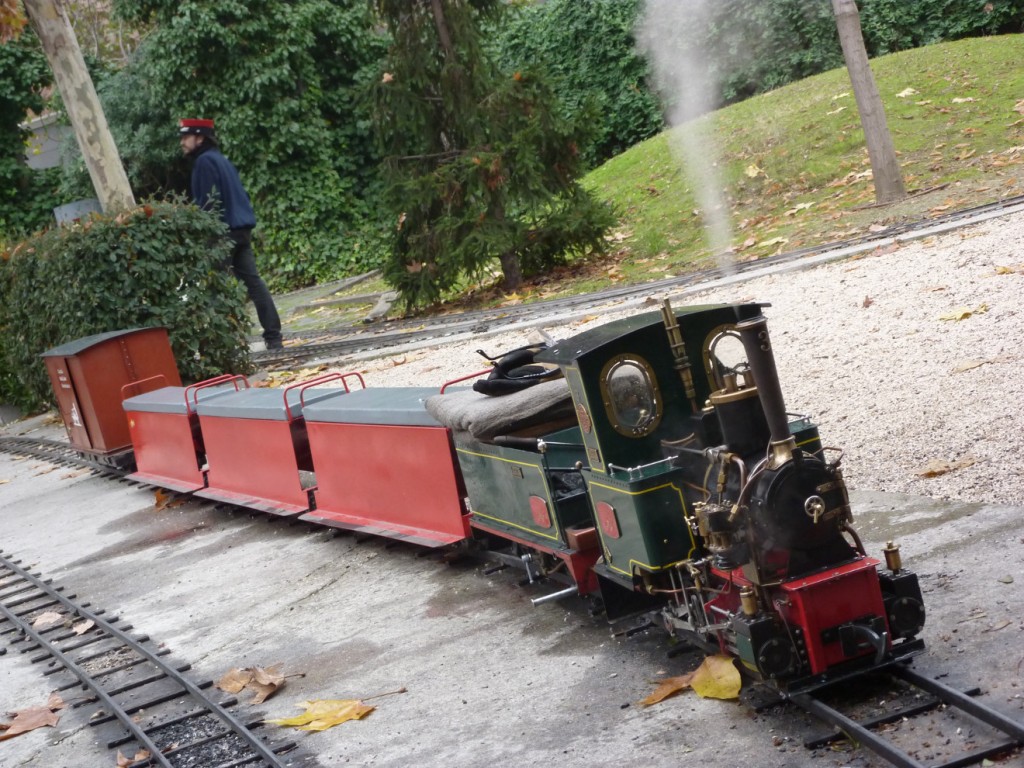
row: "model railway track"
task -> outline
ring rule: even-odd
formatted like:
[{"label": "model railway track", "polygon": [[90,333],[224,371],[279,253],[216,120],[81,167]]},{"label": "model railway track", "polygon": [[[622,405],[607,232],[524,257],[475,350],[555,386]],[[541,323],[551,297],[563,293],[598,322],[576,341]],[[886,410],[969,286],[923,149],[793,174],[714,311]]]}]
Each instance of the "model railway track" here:
[{"label": "model railway track", "polygon": [[[213,686],[210,681],[195,683],[183,674],[190,666],[168,661],[168,651],[153,644],[148,637],[128,634],[132,628],[117,617],[105,617],[102,612],[74,602],[74,597],[0,553],[0,633],[24,653],[32,653],[31,662],[47,665],[46,675],[59,676],[60,684],[55,686],[64,699],[97,708],[88,724],[103,729],[107,747],[137,758],[132,767],[157,766],[168,768],[229,768],[233,766],[285,767],[280,755],[294,748],[294,742],[269,743],[252,732],[262,724],[260,720],[246,722],[231,710],[238,702],[232,697],[218,702],[203,692]],[[38,622],[43,614],[51,614],[51,620]]]},{"label": "model railway track", "polygon": [[92,469],[100,474],[121,478],[129,472],[132,461],[131,450],[105,460],[91,456],[78,450],[66,441],[18,436],[0,436],[0,452],[45,460],[60,466]]},{"label": "model railway track", "polygon": [[413,317],[393,320],[370,326],[356,326],[301,334],[308,342],[279,351],[254,353],[254,358],[264,365],[282,367],[316,359],[328,359],[407,344],[441,339],[462,334],[479,334],[525,322],[542,323],[545,317],[553,318],[619,301],[693,287],[734,275],[739,275],[773,266],[794,262],[807,257],[874,243],[881,243],[924,228],[950,227],[1016,207],[1024,202],[1022,195],[984,205],[957,211],[925,221],[915,220],[892,225],[882,232],[830,243],[806,247],[749,262],[734,263],[726,267],[715,267],[650,283],[615,287],[591,294],[559,298],[522,305],[470,311],[427,318]]},{"label": "model railway track", "polygon": [[[979,764],[1024,746],[1024,723],[1012,719],[975,698],[979,691],[974,689],[965,692],[913,671],[903,665],[894,665],[887,670],[892,679],[902,682],[906,687],[901,699],[905,704],[888,711],[858,720],[829,703],[816,692],[793,694],[788,699],[802,709],[835,728],[834,732],[805,741],[805,747],[816,750],[845,737],[878,755],[897,768],[960,768]],[[979,722],[987,726],[986,733],[978,735],[979,744],[972,744],[966,751],[950,756],[945,755],[945,746],[920,741],[912,747],[905,747],[886,735],[884,729],[894,727],[901,730],[916,718],[928,716],[938,710],[968,724],[971,729]],[[928,739],[940,740],[934,730],[908,728],[919,733],[931,733]]]}]

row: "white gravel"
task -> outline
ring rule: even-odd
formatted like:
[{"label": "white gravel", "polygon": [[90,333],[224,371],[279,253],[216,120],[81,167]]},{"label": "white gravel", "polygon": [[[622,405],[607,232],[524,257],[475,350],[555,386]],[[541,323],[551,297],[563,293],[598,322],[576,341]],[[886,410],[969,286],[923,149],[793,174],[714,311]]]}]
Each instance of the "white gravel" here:
[{"label": "white gravel", "polygon": [[[1016,212],[943,234],[890,245],[840,261],[754,277],[729,285],[672,297],[673,304],[751,300],[770,303],[767,315],[788,410],[814,415],[826,445],[844,448],[844,469],[851,488],[984,503],[1024,504],[1024,378],[1020,372],[1024,331],[1024,212]],[[368,386],[434,385],[483,367],[474,350],[484,347],[492,353],[524,344],[530,333],[526,329],[485,338],[465,338],[436,347],[394,352],[385,356],[339,363],[339,368],[364,372]],[[558,338],[616,317],[651,309],[640,305],[625,308],[610,306],[573,321],[553,320],[539,327]]]}]

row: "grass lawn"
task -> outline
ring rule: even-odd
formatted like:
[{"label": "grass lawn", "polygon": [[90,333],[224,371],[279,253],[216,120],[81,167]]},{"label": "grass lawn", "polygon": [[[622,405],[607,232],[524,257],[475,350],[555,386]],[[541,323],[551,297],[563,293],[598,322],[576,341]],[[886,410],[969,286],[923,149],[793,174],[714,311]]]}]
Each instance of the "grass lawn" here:
[{"label": "grass lawn", "polygon": [[[605,254],[588,257],[528,283],[517,295],[503,296],[494,289],[475,289],[454,304],[462,307],[521,302],[596,290],[620,283],[642,283],[703,268],[725,259],[748,261],[777,253],[874,232],[906,220],[926,220],[935,215],[1024,193],[1024,34],[944,43],[874,59],[871,63],[909,194],[906,200],[886,206],[876,206],[870,166],[850,81],[845,68],[831,71],[731,106],[643,142],[591,172],[583,182],[599,198],[614,206],[620,222],[610,236]],[[731,248],[724,254],[712,253],[705,232],[705,213],[699,209],[694,182],[678,159],[679,132],[696,130],[715,143],[707,151],[720,159],[714,169],[725,202]]]}]

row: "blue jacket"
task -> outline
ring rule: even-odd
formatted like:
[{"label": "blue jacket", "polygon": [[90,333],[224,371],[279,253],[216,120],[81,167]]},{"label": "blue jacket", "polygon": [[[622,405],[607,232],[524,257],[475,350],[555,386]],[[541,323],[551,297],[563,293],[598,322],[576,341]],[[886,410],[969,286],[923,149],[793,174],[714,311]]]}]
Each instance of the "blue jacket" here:
[{"label": "blue jacket", "polygon": [[249,197],[242,184],[236,168],[216,147],[204,143],[198,147],[191,157],[194,161],[191,179],[191,192],[194,202],[201,208],[208,210],[218,210],[222,219],[230,229],[252,229],[256,223],[256,217]]}]

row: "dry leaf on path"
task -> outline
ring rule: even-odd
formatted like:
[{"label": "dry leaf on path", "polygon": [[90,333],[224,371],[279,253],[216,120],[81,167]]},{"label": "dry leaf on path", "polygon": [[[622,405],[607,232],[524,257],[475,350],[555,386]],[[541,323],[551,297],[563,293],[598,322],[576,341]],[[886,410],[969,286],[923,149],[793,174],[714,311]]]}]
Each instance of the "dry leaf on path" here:
[{"label": "dry leaf on path", "polygon": [[271,719],[264,722],[285,726],[291,726],[301,730],[318,732],[350,720],[360,719],[374,710],[373,706],[364,704],[361,700],[314,700],[301,702],[297,706],[307,708],[304,713],[293,718]]},{"label": "dry leaf on path", "polygon": [[365,704],[366,700],[408,692],[403,688],[365,698],[361,700],[316,700],[300,702],[297,706],[307,708],[303,714],[292,718],[272,719],[264,722],[285,726],[293,726],[300,730],[321,731],[350,720],[359,719],[374,711],[375,707]]},{"label": "dry leaf on path", "polygon": [[60,717],[54,710],[62,709],[65,705],[59,694],[55,692],[50,695],[46,705],[30,707],[10,713],[13,719],[10,723],[0,723],[0,730],[4,731],[0,736],[0,741],[9,739],[26,732],[42,727],[55,727],[59,721]]},{"label": "dry leaf on path", "polygon": [[35,629],[44,630],[63,623],[65,619],[63,615],[54,611],[48,611],[41,614],[34,619],[31,626]]},{"label": "dry leaf on path", "polygon": [[116,763],[116,768],[125,768],[136,763],[149,759],[151,755],[149,751],[141,748],[132,758],[128,758],[119,750],[117,754]]},{"label": "dry leaf on path", "polygon": [[247,687],[255,693],[250,703],[254,705],[262,703],[285,685],[285,677],[280,674],[277,667],[275,666],[265,669],[258,667],[254,669],[253,678]]},{"label": "dry leaf on path", "polygon": [[279,665],[274,665],[267,668],[255,667],[242,669],[234,668],[227,673],[216,683],[216,687],[228,693],[238,693],[245,689],[249,690],[254,693],[250,704],[261,704],[285,685],[285,678],[279,671]]},{"label": "dry leaf on path", "polygon": [[979,359],[975,360],[967,360],[959,362],[951,371],[952,374],[962,373],[992,362],[992,360]]},{"label": "dry leaf on path", "polygon": [[690,687],[695,673],[694,671],[684,675],[666,678],[658,680],[659,686],[656,690],[638,703],[640,706],[650,706],[676,694],[677,693]]},{"label": "dry leaf on path", "polygon": [[95,626],[95,622],[91,620],[88,620],[74,625],[72,628],[72,632],[76,635],[81,635],[91,629]]},{"label": "dry leaf on path", "polygon": [[937,459],[932,460],[916,473],[918,477],[927,478],[937,477],[957,470],[972,466],[977,460],[971,456],[966,456],[958,460],[952,461]]},{"label": "dry leaf on path", "polygon": [[950,312],[940,316],[940,320],[960,321],[968,318],[974,315],[983,314],[989,310],[989,306],[984,303],[973,309],[966,307],[959,307]]},{"label": "dry leaf on path", "polygon": [[703,698],[734,699],[738,697],[742,683],[740,674],[731,657],[719,655],[707,657],[694,674],[692,685],[693,690]]}]

